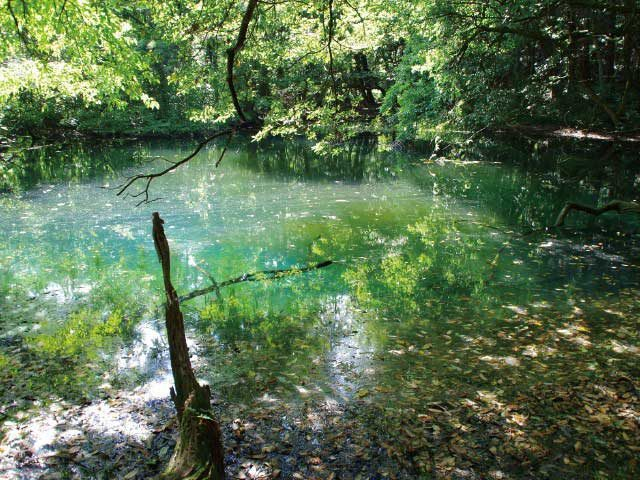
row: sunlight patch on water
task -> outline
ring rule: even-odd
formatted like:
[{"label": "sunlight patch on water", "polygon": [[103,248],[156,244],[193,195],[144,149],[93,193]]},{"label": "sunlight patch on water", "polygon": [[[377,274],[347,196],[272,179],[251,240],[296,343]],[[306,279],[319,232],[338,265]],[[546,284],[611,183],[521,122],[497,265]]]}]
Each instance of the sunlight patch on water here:
[{"label": "sunlight patch on water", "polygon": [[360,377],[371,372],[371,351],[367,344],[367,336],[362,330],[363,324],[357,317],[357,312],[354,307],[350,296],[346,295],[337,296],[331,303],[325,304],[325,308],[322,314],[323,323],[330,323],[335,336],[331,343],[331,349],[326,358],[326,366],[332,390],[337,397],[346,400],[352,396],[354,391],[361,385]]},{"label": "sunlight patch on water", "polygon": [[170,372],[166,372],[154,378],[155,379],[136,389],[136,394],[141,396],[145,401],[166,399],[169,395],[170,389],[173,385],[173,377]]},{"label": "sunlight patch on water", "polygon": [[164,338],[162,328],[159,322],[142,322],[136,326],[136,340],[132,345],[125,348],[117,355],[117,366],[118,370],[126,370],[135,369],[140,371],[144,371],[150,368],[157,368],[158,365],[168,365],[168,358],[166,354],[168,351],[168,347]]}]

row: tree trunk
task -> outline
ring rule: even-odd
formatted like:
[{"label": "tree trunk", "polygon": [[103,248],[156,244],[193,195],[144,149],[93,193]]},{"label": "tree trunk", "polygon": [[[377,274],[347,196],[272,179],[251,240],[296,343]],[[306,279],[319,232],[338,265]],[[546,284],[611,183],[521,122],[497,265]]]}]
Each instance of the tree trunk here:
[{"label": "tree trunk", "polygon": [[227,75],[226,79],[234,107],[239,118],[243,123],[247,122],[247,118],[239,101],[234,81],[234,68],[237,54],[242,50],[246,42],[247,33],[249,25],[254,15],[259,0],[249,0],[246,10],[243,16],[235,44],[227,50]]},{"label": "tree trunk", "polygon": [[177,412],[180,433],[175,450],[167,468],[160,478],[171,480],[177,479],[208,480],[222,480],[224,476],[224,452],[219,425],[213,417],[210,405],[211,390],[208,385],[199,385],[190,362],[179,298],[171,282],[170,255],[169,246],[164,232],[163,221],[157,212],[153,212],[153,235],[154,243],[162,268],[166,299],[165,307],[166,325],[174,384],[170,391]]},{"label": "tree trunk", "polygon": [[625,21],[623,37],[623,61],[622,59],[623,67],[623,78],[625,82],[631,83],[633,79],[632,54],[633,50],[633,39],[634,31],[633,33],[634,18],[637,13],[633,0],[625,0],[624,5],[627,13],[625,15]]},{"label": "tree trunk", "polygon": [[366,55],[362,52],[358,52],[354,55],[355,69],[355,73],[357,80],[357,87],[362,97],[362,100],[360,104],[365,114],[374,115],[378,112],[378,105],[373,94],[373,89],[375,86],[375,81],[372,73],[369,67]]},{"label": "tree trunk", "polygon": [[[605,46],[604,63],[605,61],[604,68],[605,82],[615,82],[615,62],[616,46],[614,38],[607,38]],[[605,13],[605,29],[612,31],[615,29],[616,20],[614,12]]]}]

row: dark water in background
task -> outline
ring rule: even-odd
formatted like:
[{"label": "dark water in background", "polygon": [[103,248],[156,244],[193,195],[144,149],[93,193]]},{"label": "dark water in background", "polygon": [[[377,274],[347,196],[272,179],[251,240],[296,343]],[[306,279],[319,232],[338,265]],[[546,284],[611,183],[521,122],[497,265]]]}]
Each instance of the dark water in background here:
[{"label": "dark water in background", "polygon": [[[127,175],[161,168],[191,152],[192,142],[152,142],[94,147],[76,146],[36,151],[22,171],[18,168],[0,199],[0,269],[3,345],[16,336],[51,354],[93,349],[99,358],[112,357],[120,373],[157,377],[157,360],[167,357],[156,310],[142,307],[160,303],[159,271],[150,234],[152,210],[161,212],[173,253],[175,285],[180,294],[208,285],[206,270],[219,281],[248,272],[301,265],[329,259],[338,263],[320,271],[273,281],[239,285],[223,290],[224,304],[217,304],[214,296],[184,305],[197,370],[229,399],[328,397],[346,401],[354,397],[415,404],[436,399],[445,386],[487,387],[504,368],[522,372],[516,390],[541,379],[568,374],[578,353],[585,363],[616,348],[606,337],[607,328],[636,306],[620,301],[635,297],[640,285],[640,224],[636,218],[612,214],[596,219],[573,213],[565,230],[537,231],[553,222],[566,200],[595,204],[611,199],[637,200],[640,178],[637,152],[599,144],[494,139],[435,155],[377,151],[369,144],[352,145],[334,157],[319,157],[304,143],[273,142],[260,145],[240,140],[231,145],[219,169],[213,168],[221,147],[211,147],[188,164],[152,184],[150,204],[136,207],[137,199],[116,197],[114,189]],[[132,329],[94,329],[115,310],[138,326]],[[528,338],[533,323],[567,339],[564,344],[545,344],[541,337]],[[103,336],[123,338],[105,342]]]}]

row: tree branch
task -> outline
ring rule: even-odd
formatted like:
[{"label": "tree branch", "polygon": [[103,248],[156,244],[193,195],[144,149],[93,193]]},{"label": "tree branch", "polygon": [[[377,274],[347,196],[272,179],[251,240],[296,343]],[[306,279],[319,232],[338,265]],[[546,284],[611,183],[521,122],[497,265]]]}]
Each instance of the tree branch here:
[{"label": "tree branch", "polygon": [[216,295],[217,300],[220,301],[222,300],[220,289],[220,287],[215,279],[212,274],[211,274],[203,268],[197,264],[195,264],[194,267],[201,272],[208,278],[212,285],[211,286]]},{"label": "tree branch", "polygon": [[16,32],[20,39],[23,45],[29,53],[33,55],[37,58],[41,58],[40,52],[39,52],[34,48],[33,41],[30,36],[26,26],[21,26],[16,16],[12,6],[12,0],[7,0],[7,8],[15,26]]},{"label": "tree branch", "polygon": [[268,270],[251,273],[247,273],[232,279],[227,280],[220,283],[216,283],[206,288],[195,290],[179,298],[179,302],[185,302],[195,298],[212,292],[216,292],[224,287],[239,283],[256,281],[277,279],[285,276],[302,273],[327,267],[335,263],[330,260],[299,268],[295,268],[272,270]]},{"label": "tree branch", "polygon": [[609,117],[614,127],[618,127],[620,123],[620,120],[616,112],[610,107],[600,98],[586,81],[580,81],[579,84],[589,98],[591,100],[605,112]]},{"label": "tree branch", "polygon": [[635,213],[640,214],[640,204],[633,202],[627,202],[618,200],[614,200],[599,208],[596,208],[582,204],[569,202],[564,206],[557,219],[554,226],[558,227],[564,224],[565,219],[571,210],[575,210],[584,212],[594,216],[598,216],[609,211],[615,211],[620,214],[627,213]]},{"label": "tree branch", "polygon": [[245,44],[249,25],[255,12],[259,0],[249,0],[247,7],[242,19],[235,45],[231,47],[227,50],[227,77],[226,79],[234,107],[238,116],[242,122],[248,122],[240,104],[234,82],[234,67],[237,54],[242,50]]},{"label": "tree branch", "polygon": [[[192,159],[208,144],[214,140],[225,135],[232,136],[235,132],[237,128],[233,128],[219,131],[202,141],[191,154],[181,160],[174,162],[169,166],[163,170],[148,174],[139,174],[131,177],[123,184],[117,187],[118,190],[117,195],[122,196],[138,181],[146,181],[144,188],[139,192],[130,196],[135,198],[145,196],[138,204],[148,203],[158,199],[149,200],[149,189],[153,180],[175,170]],[[219,159],[216,163],[216,168],[222,159],[227,147],[225,146]]]}]

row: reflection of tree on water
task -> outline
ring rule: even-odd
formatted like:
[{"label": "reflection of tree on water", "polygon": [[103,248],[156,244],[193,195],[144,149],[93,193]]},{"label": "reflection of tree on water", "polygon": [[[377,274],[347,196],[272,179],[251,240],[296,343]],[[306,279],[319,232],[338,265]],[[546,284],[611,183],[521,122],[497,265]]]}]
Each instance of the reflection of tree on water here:
[{"label": "reflection of tree on water", "polygon": [[395,155],[378,151],[374,141],[365,139],[346,144],[332,155],[319,155],[313,152],[306,142],[290,142],[280,141],[276,139],[259,143],[252,143],[251,148],[247,151],[246,160],[239,158],[239,164],[250,170],[275,176],[276,178],[306,180],[328,180],[332,179],[349,182],[359,182],[379,180],[392,177],[400,166],[407,162],[406,158],[398,160]]},{"label": "reflection of tree on water", "polygon": [[[148,151],[145,147],[130,143],[125,147],[109,144],[90,145],[83,143],[72,143],[65,145],[59,145],[55,144],[32,150],[22,150],[8,156],[7,165],[0,163],[0,190],[15,191],[22,191],[44,182],[56,182],[65,181],[76,182],[84,179],[109,176],[118,171],[131,166],[137,160],[142,161]],[[11,174],[6,173],[6,166],[11,167]]]},{"label": "reflection of tree on water", "polygon": [[[467,340],[473,344],[475,338],[494,339],[496,329],[504,328],[509,312],[526,312],[533,305],[549,305],[544,315],[546,323],[556,324],[570,314],[576,304],[583,305],[587,298],[596,292],[614,294],[633,284],[636,272],[623,258],[580,249],[571,241],[559,241],[554,248],[548,248],[544,239],[513,239],[507,235],[489,230],[483,225],[457,221],[451,217],[451,210],[436,207],[431,214],[392,237],[371,236],[369,259],[348,265],[344,276],[359,307],[367,312],[364,325],[379,354],[384,357],[377,365],[391,376],[377,376],[378,381],[395,376],[389,369],[393,364],[396,372],[418,366],[429,371],[443,366],[453,349],[459,348],[457,359],[464,361],[468,349]],[[491,354],[516,362],[506,346],[499,341],[486,344]],[[497,248],[503,241],[511,241],[510,247],[504,251],[497,267],[492,266]],[[493,275],[492,268],[497,268],[497,275]]]},{"label": "reflection of tree on water", "polygon": [[[265,395],[279,401],[331,397],[370,413],[368,401],[431,415],[428,402],[464,397],[471,402],[509,405],[517,390],[525,391],[538,381],[553,382],[570,370],[599,377],[620,368],[628,377],[635,344],[633,298],[624,287],[637,287],[637,271],[629,268],[628,255],[638,241],[629,235],[612,238],[591,230],[532,235],[525,238],[508,233],[548,222],[567,197],[591,199],[601,189],[587,177],[582,186],[568,189],[563,178],[569,170],[565,162],[526,171],[511,165],[474,165],[444,161],[413,169],[388,157],[359,150],[343,172],[348,182],[301,182],[306,179],[334,179],[323,172],[324,159],[306,151],[306,159],[296,160],[296,147],[283,148],[256,144],[254,153],[228,155],[218,178],[205,178],[207,159],[180,172],[176,184],[195,178],[202,198],[212,202],[219,186],[234,184],[223,193],[233,202],[215,204],[227,219],[222,221],[213,213],[199,223],[190,216],[192,204],[176,202],[175,256],[180,294],[204,285],[188,261],[204,259],[223,280],[246,271],[288,267],[295,261],[313,262],[328,258],[341,261],[336,270],[313,273],[310,278],[280,280],[273,284],[239,286],[225,294],[224,305],[199,303],[187,311],[198,343],[198,367],[226,399],[253,401]],[[16,231],[26,231],[8,246],[18,258],[30,256],[42,282],[57,277],[76,289],[90,276],[93,294],[104,295],[104,301],[38,333],[35,340],[50,348],[52,360],[61,357],[57,348],[68,347],[73,353],[84,347],[93,359],[110,351],[102,333],[112,328],[112,339],[136,340],[135,318],[110,317],[113,304],[129,311],[131,305],[159,287],[146,278],[152,252],[135,245],[142,235],[134,227],[138,217],[115,207],[106,228],[91,232],[71,218],[60,218],[59,229],[29,219],[7,222]],[[46,371],[38,375],[55,381],[79,366],[65,361],[58,370],[43,356],[15,358]],[[64,384],[56,384],[54,390],[70,394],[80,381],[87,394],[98,391],[102,380],[93,370]],[[249,221],[241,208],[251,193],[257,193],[256,206],[264,202],[258,182],[266,179],[273,209],[252,209]],[[96,212],[86,204],[101,197],[83,185],[83,198],[70,210],[79,222]],[[309,215],[287,216],[280,193],[285,190]],[[629,191],[633,179],[623,167],[623,178],[616,176],[619,192]],[[19,200],[21,214],[36,212],[31,195]],[[38,193],[44,203],[67,191],[60,189],[52,194]],[[298,191],[278,179],[301,180]],[[464,412],[467,407],[442,403],[447,410]],[[257,170],[257,187],[243,184]],[[154,363],[143,361],[134,368],[146,371]],[[247,176],[234,175],[236,164]],[[396,173],[399,180],[382,184]],[[626,219],[610,219],[622,226]],[[64,262],[58,256],[67,249]],[[514,413],[502,410],[507,419]]]},{"label": "reflection of tree on water", "polygon": [[[591,145],[592,149],[585,150],[583,144],[569,148],[564,142],[565,148],[558,149],[556,145],[551,146],[545,142],[545,146],[517,144],[517,148],[508,144],[495,144],[490,141],[472,145],[451,153],[441,160],[428,163],[427,168],[414,170],[411,175],[417,185],[426,192],[468,202],[480,213],[485,215],[499,226],[505,224],[512,228],[537,228],[552,225],[561,209],[568,200],[592,205],[605,203],[610,200],[618,198],[630,201],[637,198],[637,181],[634,164],[634,153],[614,146]],[[603,149],[612,157],[613,162],[601,162],[600,155]],[[498,165],[483,163],[468,163],[477,160],[502,163]],[[620,222],[614,218],[613,223]]]}]

